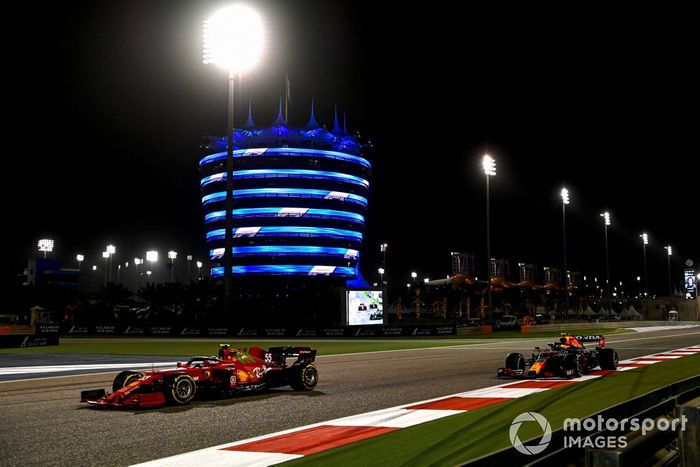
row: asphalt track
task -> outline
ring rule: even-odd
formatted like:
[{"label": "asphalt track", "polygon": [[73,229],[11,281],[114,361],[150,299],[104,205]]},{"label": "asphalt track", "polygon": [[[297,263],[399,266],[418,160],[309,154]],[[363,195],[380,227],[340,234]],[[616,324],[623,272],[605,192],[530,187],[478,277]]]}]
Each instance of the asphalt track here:
[{"label": "asphalt track", "polygon": [[[447,348],[420,349],[318,357],[320,381],[316,391],[305,393],[282,390],[224,400],[194,402],[188,406],[145,410],[97,410],[78,403],[80,390],[93,388],[109,388],[116,372],[0,383],[0,465],[125,465],[142,462],[308,424],[497,384],[495,369],[501,365],[505,353],[512,350],[529,352],[532,346],[546,344],[542,339],[513,339],[507,340],[480,341],[474,344]],[[622,360],[656,352],[700,344],[700,328],[610,336],[609,346],[616,348]]]}]

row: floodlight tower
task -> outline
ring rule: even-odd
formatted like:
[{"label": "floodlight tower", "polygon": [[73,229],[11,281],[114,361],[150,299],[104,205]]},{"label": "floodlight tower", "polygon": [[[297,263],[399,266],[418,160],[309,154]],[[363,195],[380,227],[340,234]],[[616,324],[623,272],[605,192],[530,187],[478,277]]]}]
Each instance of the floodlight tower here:
[{"label": "floodlight tower", "polygon": [[37,244],[39,252],[43,252],[43,257],[46,258],[48,252],[52,252],[54,247],[54,240],[52,239],[40,239]]},{"label": "floodlight tower", "polygon": [[611,224],[611,218],[610,213],[606,211],[606,212],[600,214],[604,221],[605,243],[606,265],[606,279],[608,299],[608,310],[606,310],[606,317],[612,309],[612,303],[611,294],[609,257],[608,240],[608,228]]},{"label": "floodlight tower", "polygon": [[261,18],[254,9],[239,4],[222,8],[204,22],[204,38],[203,63],[208,64],[215,64],[228,72],[229,90],[228,109],[227,144],[225,223],[224,281],[225,291],[224,319],[227,324],[231,321],[233,260],[233,178],[234,161],[233,156],[234,134],[234,79],[236,74],[241,74],[254,66],[258,61],[263,48],[263,30]]},{"label": "floodlight tower", "polygon": [[570,204],[569,191],[565,188],[561,188],[562,208],[562,223],[563,245],[563,265],[564,267],[562,275],[565,295],[565,316],[568,316],[569,306],[569,293],[568,289],[569,285],[569,278],[567,266],[567,257],[566,234],[566,205]]},{"label": "floodlight tower", "polygon": [[489,321],[493,323],[492,314],[492,299],[491,276],[491,256],[490,233],[490,177],[496,175],[496,165],[495,160],[489,154],[483,155],[482,164],[486,179],[486,231],[487,249],[486,253],[487,259],[487,268],[486,272],[488,293],[488,303]]}]

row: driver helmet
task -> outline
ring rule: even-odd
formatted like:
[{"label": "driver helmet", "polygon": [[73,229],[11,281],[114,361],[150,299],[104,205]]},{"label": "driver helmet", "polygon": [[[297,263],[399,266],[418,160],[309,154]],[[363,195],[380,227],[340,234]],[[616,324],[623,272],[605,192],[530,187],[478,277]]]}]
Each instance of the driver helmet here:
[{"label": "driver helmet", "polygon": [[227,344],[222,344],[220,345],[219,356],[220,358],[225,359],[229,358],[229,356],[231,352],[230,346]]}]

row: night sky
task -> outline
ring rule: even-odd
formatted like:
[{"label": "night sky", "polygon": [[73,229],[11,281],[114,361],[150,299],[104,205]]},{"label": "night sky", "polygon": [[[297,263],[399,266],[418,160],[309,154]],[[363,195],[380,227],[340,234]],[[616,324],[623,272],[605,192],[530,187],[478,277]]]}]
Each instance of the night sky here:
[{"label": "night sky", "polygon": [[[433,1],[420,8],[376,9],[380,2],[254,1],[268,28],[266,52],[259,65],[240,82],[237,90],[237,124],[242,123],[251,96],[256,123],[267,126],[275,117],[286,71],[292,84],[291,124],[305,125],[312,96],[316,101],[317,120],[331,127],[333,104],[346,111],[348,128],[374,144],[367,156],[374,164],[363,268],[366,278],[375,281],[380,241],[390,243],[387,269],[390,280],[408,282],[411,269],[423,277],[444,277],[450,270],[450,250],[471,251],[477,256],[477,275],[483,275],[485,251],[485,183],[480,157],[487,151],[497,160],[498,175],[491,179],[492,256],[556,267],[561,264],[562,221],[559,191],[564,184],[571,192],[572,204],[567,207],[568,269],[605,277],[604,225],[598,214],[608,209],[614,218],[609,233],[612,280],[630,283],[643,272],[640,232],[649,232],[648,260],[652,290],[667,292],[665,243],[674,246],[673,267],[678,273],[687,257],[700,261],[698,242],[698,108],[697,35],[687,12],[633,11],[486,10]],[[87,264],[102,264],[100,253],[109,242],[117,245],[117,261],[127,261],[151,248],[203,258],[206,252],[198,168],[200,138],[225,132],[227,87],[225,72],[201,63],[201,22],[223,2],[167,1],[121,1],[117,2],[57,2],[39,7],[28,5],[12,16],[27,31],[4,39],[10,56],[5,69],[6,137],[4,195],[10,260],[2,263],[4,278],[16,275],[42,235],[57,239],[56,255],[75,267],[75,253],[85,253]]]}]

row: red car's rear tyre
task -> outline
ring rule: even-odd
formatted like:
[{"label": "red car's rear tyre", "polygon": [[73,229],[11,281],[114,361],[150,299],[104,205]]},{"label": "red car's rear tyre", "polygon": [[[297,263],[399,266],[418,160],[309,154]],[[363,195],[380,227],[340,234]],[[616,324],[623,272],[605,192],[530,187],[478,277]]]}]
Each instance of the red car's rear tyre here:
[{"label": "red car's rear tyre", "polygon": [[307,364],[307,365],[294,368],[293,369],[290,376],[290,386],[297,391],[309,391],[314,389],[318,382],[318,371],[314,364]]}]

